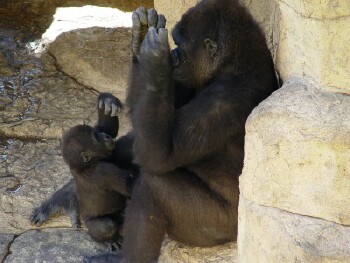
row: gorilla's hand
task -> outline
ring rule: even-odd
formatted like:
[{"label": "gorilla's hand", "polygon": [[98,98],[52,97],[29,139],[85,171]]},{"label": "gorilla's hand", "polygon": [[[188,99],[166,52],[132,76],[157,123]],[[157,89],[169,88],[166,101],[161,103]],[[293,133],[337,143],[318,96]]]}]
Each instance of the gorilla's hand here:
[{"label": "gorilla's hand", "polygon": [[111,117],[118,116],[119,114],[123,109],[122,103],[121,103],[119,99],[114,96],[110,93],[100,93],[99,97],[98,98],[98,109],[99,113],[100,111],[104,113],[104,115],[110,115]]},{"label": "gorilla's hand", "polygon": [[147,10],[143,7],[139,7],[132,15],[132,19],[133,23],[132,28],[132,51],[134,55],[138,57],[140,54],[140,47],[147,32],[149,27],[164,28],[166,24],[166,18],[162,15],[158,15],[154,8]]},{"label": "gorilla's hand", "polygon": [[77,200],[76,191],[76,187],[75,182],[73,179],[59,190],[53,194],[51,198],[45,201],[38,207],[33,211],[30,217],[31,224],[36,226],[40,226],[54,216],[61,215],[69,215],[70,217],[72,227],[77,228],[80,226],[79,215],[79,205]]},{"label": "gorilla's hand", "polygon": [[149,84],[155,84],[156,86],[152,88],[155,88],[159,84],[165,81],[169,80],[169,74],[171,71],[171,64],[170,47],[168,41],[168,33],[166,29],[162,28],[158,29],[151,27],[148,32],[143,42],[141,47],[140,62],[142,70],[141,72],[144,76],[146,80]]}]

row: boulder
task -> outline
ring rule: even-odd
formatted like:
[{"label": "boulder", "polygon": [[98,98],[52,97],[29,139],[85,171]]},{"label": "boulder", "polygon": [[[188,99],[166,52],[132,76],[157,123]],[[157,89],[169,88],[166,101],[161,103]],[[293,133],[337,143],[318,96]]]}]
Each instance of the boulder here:
[{"label": "boulder", "polygon": [[95,28],[80,29],[61,34],[54,42],[49,45],[49,53],[55,58],[57,67],[65,73],[73,78],[79,83],[85,86],[92,88],[101,92],[111,92],[124,101],[125,97],[131,60],[130,46],[131,36],[131,32],[130,28]]},{"label": "boulder", "polygon": [[238,247],[238,258],[240,263],[250,263],[254,262],[265,263],[272,263],[291,262],[302,263],[306,262],[339,263],[343,263],[350,262],[350,228],[333,222],[291,213],[276,208],[263,206],[248,200],[241,196],[239,206],[239,210],[240,218],[239,222]]},{"label": "boulder", "polygon": [[246,123],[245,155],[245,162],[240,182],[241,196],[242,196],[261,205],[274,207],[294,213],[320,218],[346,225],[350,225],[350,182],[349,178],[350,170],[350,97],[342,94],[323,92],[315,82],[307,79],[293,79],[286,82],[284,86],[255,108]]},{"label": "boulder", "polygon": [[237,246],[235,242],[227,243],[223,245],[208,248],[190,247],[169,239],[170,238],[166,238],[163,244],[160,257],[158,262],[167,263],[179,263],[183,262],[192,263],[218,262],[224,262],[237,263]]}]

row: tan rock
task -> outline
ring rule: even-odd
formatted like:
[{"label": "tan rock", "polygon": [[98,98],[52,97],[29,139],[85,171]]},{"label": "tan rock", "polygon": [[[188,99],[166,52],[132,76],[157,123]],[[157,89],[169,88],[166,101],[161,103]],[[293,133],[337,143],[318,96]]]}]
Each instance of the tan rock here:
[{"label": "tan rock", "polygon": [[237,247],[236,243],[232,242],[219,246],[208,248],[190,247],[171,240],[168,237],[163,243],[161,255],[158,262],[167,263],[179,263],[183,262],[192,263],[218,262],[224,262],[237,263]]},{"label": "tan rock", "polygon": [[197,3],[201,1],[199,0],[185,0],[181,1],[173,0],[154,0],[154,6],[157,11],[159,14],[163,14],[165,16],[167,20],[167,24],[166,28],[168,29],[169,37],[169,41],[172,47],[174,47],[175,46],[172,40],[171,33],[172,30],[176,23],[180,20],[182,16],[189,8],[194,6]]},{"label": "tan rock", "polygon": [[349,49],[350,43],[350,2],[347,0],[338,0],[334,1],[326,0],[318,0],[296,1],[292,0],[282,1],[278,1],[281,14],[281,19],[279,23],[279,40],[276,59],[276,67],[282,79],[286,80],[291,77],[302,77],[306,76],[311,77],[323,85],[325,89],[337,92],[341,92],[350,93],[350,69],[349,65],[350,55]]},{"label": "tan rock", "polygon": [[350,228],[333,222],[290,213],[274,208],[261,206],[252,201],[247,200],[241,196],[240,201],[239,208],[238,259],[240,263],[279,263],[283,262],[310,263],[343,263],[350,262]]},{"label": "tan rock", "polygon": [[350,225],[350,178],[350,97],[346,95],[321,92],[312,81],[304,79],[294,79],[285,83],[283,87],[258,106],[249,117],[246,125],[245,162],[243,172],[240,181],[241,195],[261,205],[276,207],[294,213],[321,218],[343,224]]},{"label": "tan rock", "polygon": [[80,83],[84,85],[102,92],[111,92],[122,100],[125,98],[131,59],[130,47],[131,35],[131,28],[89,28],[87,29],[81,29],[65,33],[59,36],[49,47],[49,52],[56,60],[58,67],[67,74],[75,79]]},{"label": "tan rock", "polygon": [[279,3],[275,0],[263,0],[265,1],[257,0],[239,0],[240,3],[247,8],[255,20],[263,30],[265,33],[266,41],[270,50],[272,54],[273,58],[275,58],[276,53],[278,45],[279,37],[279,28],[278,28],[280,17]]}]

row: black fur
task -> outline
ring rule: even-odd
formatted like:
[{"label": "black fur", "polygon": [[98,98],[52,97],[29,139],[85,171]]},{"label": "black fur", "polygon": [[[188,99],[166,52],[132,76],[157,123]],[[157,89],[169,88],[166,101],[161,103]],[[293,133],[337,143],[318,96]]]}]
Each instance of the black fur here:
[{"label": "black fur", "polygon": [[[170,52],[164,23],[155,23],[156,12],[139,9],[133,14],[133,32],[132,49],[134,54],[131,80],[127,102],[132,117],[133,131],[124,140],[118,149],[118,154],[130,158],[130,148],[122,146],[132,146],[133,160],[140,168],[140,175],[134,186],[130,203],[126,209],[124,228],[124,241],[121,254],[87,258],[84,262],[152,262],[157,261],[164,235],[167,234],[174,239],[193,246],[212,246],[235,240],[237,233],[237,212],[239,192],[238,179],[243,167],[245,122],[252,109],[278,88],[272,60],[263,33],[246,9],[241,6],[237,0],[203,0],[185,14],[175,27],[172,34],[177,48]],[[144,32],[148,30],[147,16],[155,28],[150,28],[143,42]],[[158,16],[158,20],[164,19]]]},{"label": "black fur", "polygon": [[134,138],[134,160],[141,168],[141,175],[134,188],[131,201],[126,210],[124,231],[125,236],[121,255],[95,257],[92,262],[112,262],[124,257],[127,262],[152,262],[157,260],[165,233],[181,242],[195,246],[212,246],[235,240],[237,233],[237,212],[239,192],[238,179],[243,167],[245,122],[252,109],[278,88],[272,60],[263,34],[246,9],[242,7],[234,0],[204,0],[189,10],[175,27],[172,34],[177,48],[170,53],[164,29],[150,29],[141,46],[140,55],[135,56],[132,80],[128,100],[132,115]]},{"label": "black fur", "polygon": [[[87,125],[78,125],[68,130],[64,135],[62,141],[62,152],[64,160],[69,166],[72,175],[74,179],[69,184],[53,195],[51,199],[34,211],[31,219],[34,224],[39,225],[53,214],[65,212],[70,214],[72,219],[72,223],[76,228],[79,225],[77,212],[77,206],[79,206],[79,211],[90,234],[94,239],[101,242],[118,241],[126,202],[126,197],[130,197],[132,177],[130,171],[121,169],[113,163],[109,162],[108,158],[112,157],[112,152],[115,147],[114,141],[110,135],[116,136],[118,132],[118,116],[111,116],[112,112],[105,113],[107,107],[113,108],[105,103],[104,107],[99,109],[99,118],[98,123],[95,128]],[[118,99],[107,93],[101,93],[98,99],[99,102],[109,100],[115,109],[122,106]]]}]

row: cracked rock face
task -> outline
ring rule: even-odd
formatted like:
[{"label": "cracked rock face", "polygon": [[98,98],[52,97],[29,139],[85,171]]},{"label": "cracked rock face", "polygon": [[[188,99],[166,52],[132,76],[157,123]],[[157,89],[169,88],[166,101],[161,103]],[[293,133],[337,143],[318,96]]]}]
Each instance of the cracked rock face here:
[{"label": "cracked rock face", "polygon": [[91,256],[96,254],[108,252],[108,248],[101,244],[94,242],[87,233],[85,230],[61,229],[44,229],[42,230],[31,230],[14,239],[14,240],[9,250],[9,254],[4,262],[9,263],[46,262],[59,262],[63,263],[68,262],[73,263],[78,262],[82,262],[83,256]]},{"label": "cracked rock face", "polygon": [[[2,212],[0,214],[0,228],[2,232],[13,233],[19,234],[25,230],[32,228],[28,219],[34,207],[50,196],[50,194],[57,190],[67,182],[71,178],[68,167],[64,164],[58,140],[47,140],[32,142],[23,142],[19,140],[8,139],[2,141],[0,156],[2,157],[0,165],[0,208]],[[63,216],[54,220],[44,227],[63,226],[70,226],[69,220]]]},{"label": "cracked rock face", "polygon": [[3,262],[7,255],[8,255],[9,247],[14,238],[14,235],[4,234],[0,233],[0,262]]}]

